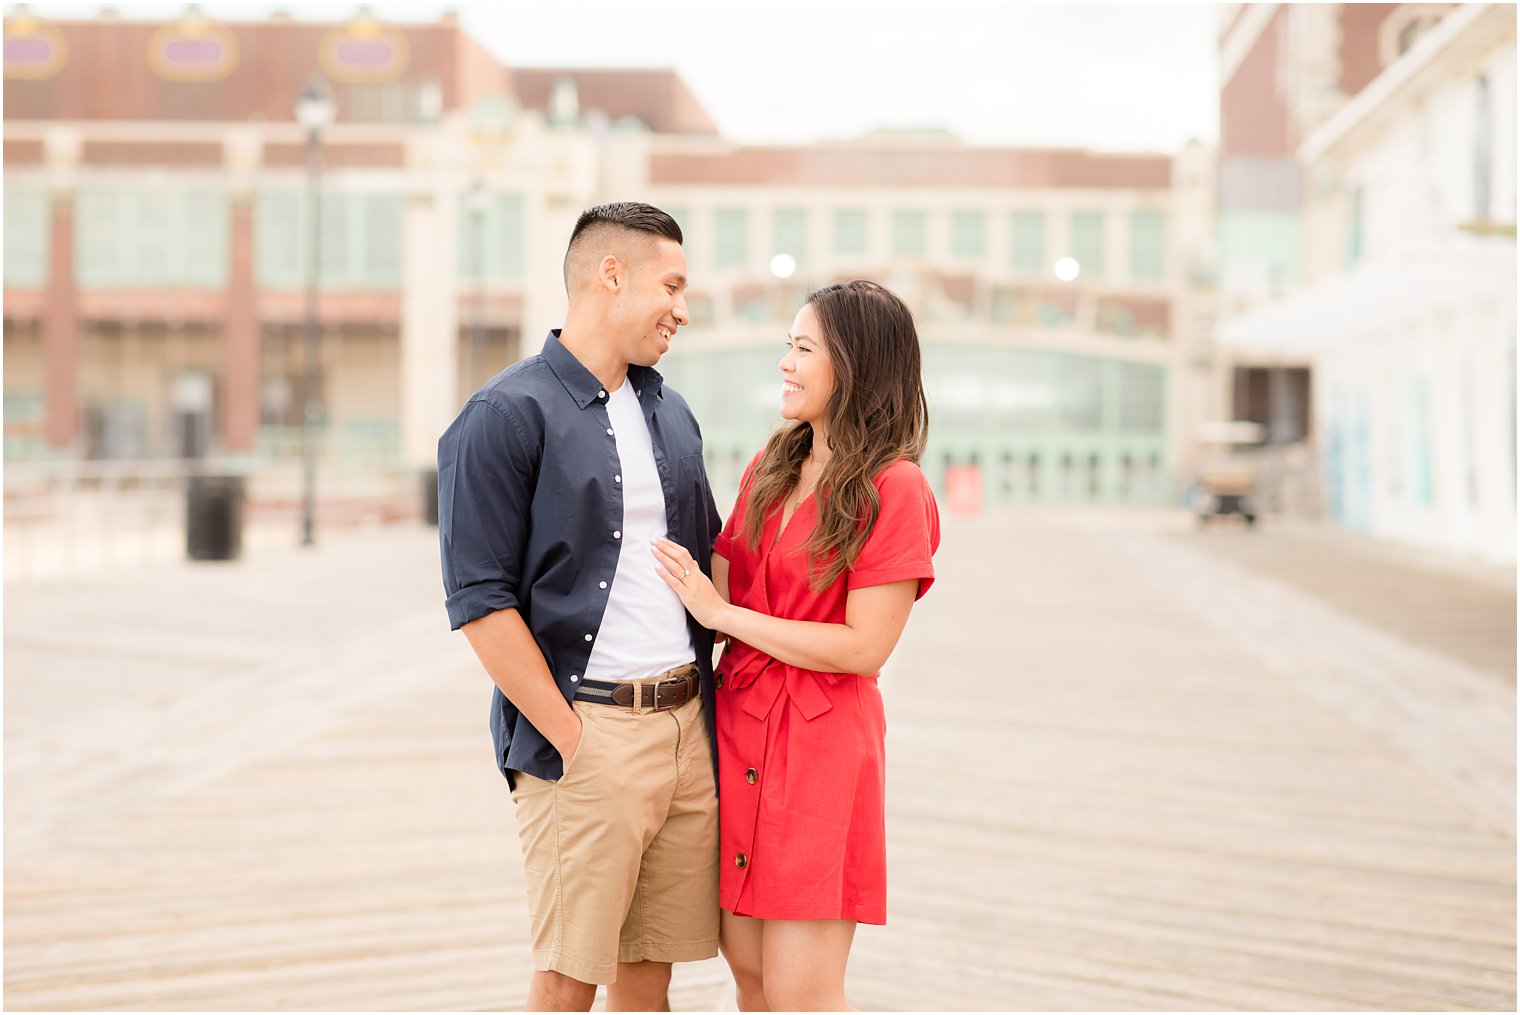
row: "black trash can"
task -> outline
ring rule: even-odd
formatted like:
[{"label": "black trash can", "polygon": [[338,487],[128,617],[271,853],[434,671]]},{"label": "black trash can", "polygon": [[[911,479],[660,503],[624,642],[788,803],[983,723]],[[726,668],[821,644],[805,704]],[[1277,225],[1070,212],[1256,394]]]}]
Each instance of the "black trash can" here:
[{"label": "black trash can", "polygon": [[436,469],[426,469],[422,471],[421,480],[424,507],[423,512],[425,524],[436,528],[439,524],[438,473]]},{"label": "black trash can", "polygon": [[199,475],[190,477],[187,504],[187,553],[191,560],[233,560],[241,555],[244,491],[243,477],[226,475],[216,476]]}]

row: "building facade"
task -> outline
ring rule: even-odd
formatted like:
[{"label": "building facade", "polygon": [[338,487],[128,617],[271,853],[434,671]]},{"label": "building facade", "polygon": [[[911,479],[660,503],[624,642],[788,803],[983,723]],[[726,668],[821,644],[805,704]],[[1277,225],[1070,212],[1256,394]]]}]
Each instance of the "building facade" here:
[{"label": "building facade", "polygon": [[[1227,5],[1221,9],[1220,62],[1221,78],[1217,192],[1217,314],[1226,319],[1285,296],[1306,284],[1305,258],[1310,246],[1305,229],[1305,203],[1309,185],[1298,151],[1305,138],[1362,90],[1426,28],[1454,5],[1446,4],[1294,4],[1256,3]],[[1312,401],[1311,356],[1287,340],[1261,348],[1236,345],[1218,363],[1216,402],[1228,407],[1226,415],[1263,424],[1271,447],[1317,448]],[[1312,513],[1319,508],[1316,492],[1288,506]],[[1313,477],[1299,476],[1300,485],[1313,489]],[[1299,455],[1300,467],[1312,459]]]},{"label": "building facade", "polygon": [[[882,279],[913,306],[925,339],[926,376],[933,418],[927,468],[937,482],[953,467],[975,467],[985,500],[1156,503],[1171,496],[1171,377],[1176,356],[1176,255],[1171,234],[1176,196],[1171,158],[966,148],[949,139],[880,135],[847,144],[795,149],[703,145],[704,150],[654,150],[641,191],[672,212],[687,230],[694,283],[692,348],[670,364],[703,422],[709,446],[724,449],[719,467],[733,482],[764,434],[754,423],[774,419],[779,361],[787,326],[808,291],[833,279],[858,276]],[[1051,269],[1062,256],[1076,261],[1078,277],[1063,283]],[[781,280],[771,268],[778,257],[795,272]]]},{"label": "building facade", "polygon": [[1510,5],[1460,5],[1393,5],[1367,34],[1377,49],[1376,73],[1312,120],[1292,141],[1301,192],[1296,217],[1298,282],[1258,301],[1241,303],[1219,328],[1226,354],[1238,363],[1291,362],[1310,374],[1308,427],[1315,436],[1322,509],[1335,521],[1357,531],[1503,564],[1515,561],[1515,239],[1516,201],[1515,8]]},{"label": "building facade", "polygon": [[[936,132],[892,132],[807,148],[738,146],[722,138],[694,95],[669,71],[506,68],[447,16],[433,24],[254,22],[43,22],[21,14],[5,23],[5,445],[7,459],[173,457],[213,452],[255,463],[295,454],[300,420],[303,328],[315,268],[325,456],[428,465],[437,437],[469,392],[506,364],[533,352],[564,312],[561,253],[578,212],[602,200],[642,198],[672,211],[687,236],[692,322],[661,366],[703,419],[716,486],[727,490],[777,419],[777,362],[791,317],[810,288],[841,277],[875,277],[903,294],[921,321],[933,418],[927,472],[939,485],[952,467],[973,467],[984,501],[1155,504],[1175,497],[1198,352],[1206,347],[1200,276],[1190,252],[1211,234],[1212,157],[1196,146],[1171,156],[973,147]],[[294,119],[294,99],[314,71],[334,82],[338,118],[320,134],[320,204],[313,202],[307,136]]]}]

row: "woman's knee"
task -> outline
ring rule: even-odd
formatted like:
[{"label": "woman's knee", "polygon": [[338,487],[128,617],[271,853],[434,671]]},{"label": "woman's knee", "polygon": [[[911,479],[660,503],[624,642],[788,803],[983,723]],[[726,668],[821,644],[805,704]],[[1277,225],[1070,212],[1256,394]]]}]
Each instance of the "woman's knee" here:
[{"label": "woman's knee", "polygon": [[737,1005],[741,1011],[769,1011],[775,1009],[765,993],[762,971],[758,963],[752,965],[742,962],[735,962],[733,956],[726,956],[735,985]]},{"label": "woman's knee", "polygon": [[742,924],[732,918],[725,919],[720,941],[720,949],[737,982],[752,983],[756,989],[760,988],[762,976],[762,940],[757,921],[754,926],[746,922]]},{"label": "woman's knee", "polygon": [[764,984],[763,969],[758,951],[752,955],[737,950],[733,951],[725,951],[724,956],[735,980],[741,989],[761,990]]},{"label": "woman's knee", "polygon": [[799,978],[794,971],[790,973],[779,971],[763,978],[764,996],[773,1011],[832,1011],[845,1010],[844,993],[837,982]]}]

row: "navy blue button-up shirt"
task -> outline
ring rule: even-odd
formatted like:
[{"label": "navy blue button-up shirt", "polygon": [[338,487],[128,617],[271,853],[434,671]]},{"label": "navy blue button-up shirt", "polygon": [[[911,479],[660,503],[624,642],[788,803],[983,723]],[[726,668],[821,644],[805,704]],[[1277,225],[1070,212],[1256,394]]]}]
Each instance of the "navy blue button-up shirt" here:
[{"label": "navy blue button-up shirt", "polygon": [[[501,609],[519,610],[566,702],[573,698],[593,647],[584,635],[599,632],[613,584],[621,543],[624,493],[613,477],[622,472],[601,384],[552,333],[539,354],[505,369],[474,393],[441,438],[438,449],[440,542],[447,611],[453,629]],[[689,550],[704,572],[709,574],[712,547],[722,525],[704,470],[700,430],[687,404],[653,369],[630,364],[628,375],[643,411],[664,496],[669,537]],[[493,696],[490,721],[498,766],[511,784],[514,771],[554,781],[562,775],[562,758],[548,741],[497,688]],[[713,726],[712,633],[688,616],[712,743],[717,742]]]}]

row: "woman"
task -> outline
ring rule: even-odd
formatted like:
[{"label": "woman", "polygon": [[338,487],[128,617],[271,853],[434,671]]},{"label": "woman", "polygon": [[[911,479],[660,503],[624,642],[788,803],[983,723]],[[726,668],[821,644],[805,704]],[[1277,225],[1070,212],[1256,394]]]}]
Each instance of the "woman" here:
[{"label": "woman", "polygon": [[827,286],[811,294],[795,319],[781,368],[783,424],[747,468],[732,515],[715,545],[711,583],[684,549],[665,540],[654,547],[660,573],[699,622],[728,636],[716,705],[719,762],[722,949],[734,973],[742,1010],[845,1010],[844,971],[856,923],[885,923],[884,714],[876,675],[898,641],[913,603],[933,584],[932,556],[940,537],[936,504],[918,463],[928,427],[918,340],[911,313],[899,298],[874,282],[856,281]]}]

